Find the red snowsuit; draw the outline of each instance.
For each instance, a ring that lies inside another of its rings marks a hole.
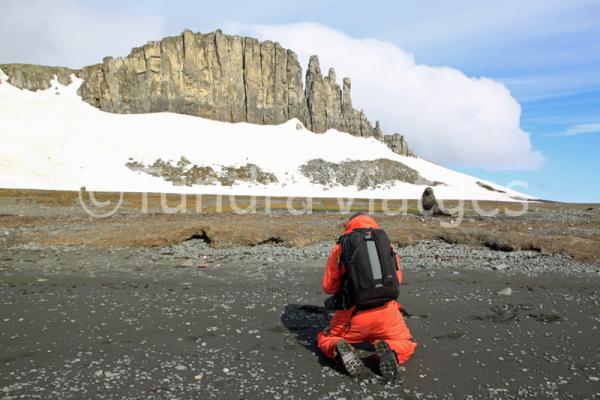
[[[399,364],[405,362],[414,352],[416,345],[411,339],[411,335],[400,312],[400,304],[395,301],[390,301],[383,306],[366,310],[354,311],[355,306],[348,310],[337,310],[332,318],[330,329],[319,332],[318,337],[318,348],[329,358],[335,358],[335,345],[339,340],[344,339],[351,344],[361,343],[367,341],[373,344],[378,340],[385,340],[392,350],[396,352]],[[340,289],[345,271],[344,265],[339,264],[341,253],[341,244],[336,244],[330,254],[326,267],[322,283],[324,291],[328,294],[334,294]],[[380,228],[374,219],[366,215],[360,215],[347,222],[345,229],[345,234],[357,228]],[[402,283],[402,275],[398,256],[396,256],[398,267],[398,282]]]

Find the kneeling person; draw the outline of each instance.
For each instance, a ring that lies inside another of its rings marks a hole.
[[[416,346],[400,312],[400,304],[396,301],[402,280],[399,259],[386,234],[371,217],[362,213],[357,213],[347,222],[344,233],[340,238],[331,251],[323,278],[323,288],[326,293],[334,295],[326,301],[327,308],[336,310],[329,328],[318,333],[318,348],[329,358],[337,360],[351,376],[358,376],[364,367],[351,345],[365,342],[372,343],[379,358],[380,370],[385,378],[394,382],[399,380],[400,370],[399,365],[405,362],[414,352]]]

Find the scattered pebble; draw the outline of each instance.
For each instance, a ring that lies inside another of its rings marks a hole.
[[[512,289],[509,287],[506,288],[501,290],[496,293],[499,295],[508,296],[512,295]]]

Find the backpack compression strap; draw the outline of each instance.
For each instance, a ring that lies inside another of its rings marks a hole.
[[[383,281],[382,270],[377,249],[372,232],[373,231],[366,231],[365,237],[367,248],[368,256],[373,278],[375,282],[375,287],[379,287],[383,286]]]

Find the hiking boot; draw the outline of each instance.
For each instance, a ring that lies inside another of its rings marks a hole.
[[[380,340],[375,343],[375,347],[376,353],[379,358],[379,364],[381,373],[383,377],[387,380],[392,383],[400,383],[401,381],[400,373],[401,373],[399,364],[397,360],[396,354],[389,346],[384,340]]]
[[[337,353],[336,358],[338,362],[342,365],[347,373],[352,377],[357,377],[361,375],[363,368],[362,362],[356,354],[354,348],[343,339],[336,342],[336,349]]]

